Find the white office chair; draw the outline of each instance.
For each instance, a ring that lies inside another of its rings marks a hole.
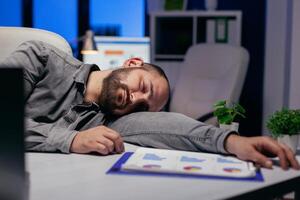
[[[247,50],[241,47],[224,44],[199,44],[189,48],[179,72],[179,77],[175,85],[172,97],[171,97],[169,110],[173,112],[179,112],[198,120],[205,121],[212,117],[213,105],[216,101],[224,99],[228,100],[228,102],[238,102],[241,92],[248,67],[249,57]],[[216,125],[216,120],[214,120],[209,123]]]
[[[0,61],[4,59],[18,47],[21,43],[32,40],[38,40],[46,42],[55,46],[56,47],[69,54],[72,55],[72,51],[70,46],[66,40],[58,34],[51,32],[39,29],[30,28],[16,27],[0,27]]]

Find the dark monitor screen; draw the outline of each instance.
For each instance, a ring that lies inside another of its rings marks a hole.
[[[24,162],[24,118],[23,82],[23,73],[21,68],[0,68],[0,199],[24,199],[24,181],[25,177]]]

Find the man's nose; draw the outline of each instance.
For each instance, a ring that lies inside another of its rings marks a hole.
[[[135,102],[142,99],[147,100],[148,95],[146,94],[148,93],[144,93],[139,91],[137,92],[132,92],[130,96],[130,99],[133,104]]]

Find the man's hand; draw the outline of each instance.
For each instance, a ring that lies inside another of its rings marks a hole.
[[[97,152],[101,154],[102,155],[106,155],[113,152],[120,153],[124,151],[124,146],[123,141],[119,133],[118,133],[111,129],[104,126],[99,126],[83,131],[79,132],[74,138],[70,149],[71,152],[80,153],[84,153]]]
[[[236,155],[239,159],[251,161],[255,162],[255,163],[267,168],[272,168],[272,161],[266,157],[267,155],[274,156],[279,156],[280,166],[286,170],[290,166],[295,169],[299,170],[300,166],[293,153],[290,148],[285,145],[279,143],[273,139],[269,137],[243,137],[233,134],[228,136],[227,140],[225,142],[225,149],[230,153]]]

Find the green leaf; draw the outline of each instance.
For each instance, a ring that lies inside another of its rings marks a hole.
[[[233,119],[231,115],[224,115],[220,117],[219,122],[221,124],[231,124],[233,121]]]
[[[246,112],[244,108],[239,104],[237,104],[239,103],[235,104],[235,108],[238,113],[243,114]]]
[[[222,107],[224,108],[219,108],[214,111],[214,115],[217,116],[219,116],[227,114],[228,110],[229,109]]]
[[[226,105],[226,100],[221,100],[217,102],[214,104],[214,107],[220,107],[218,106],[223,107]]]
[[[241,117],[245,118],[245,110],[241,105],[237,103],[233,103],[229,105],[226,104],[226,100],[219,100],[221,101],[217,101],[214,105],[214,116],[216,116],[220,124],[229,124],[233,122],[237,116],[241,116]]]

